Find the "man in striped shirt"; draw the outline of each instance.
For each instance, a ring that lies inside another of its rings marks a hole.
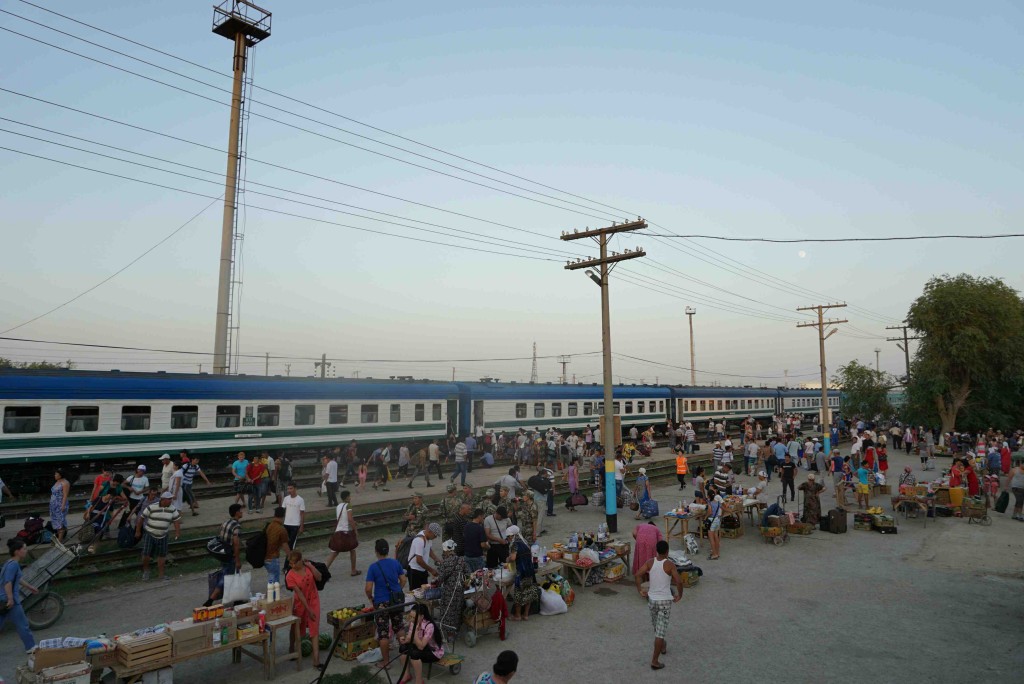
[[[199,456],[196,455],[182,465],[182,484],[184,501],[188,503],[193,516],[199,515],[198,511],[199,505],[192,489],[195,476],[199,475],[209,486],[210,482],[205,474],[201,469],[199,463]]]
[[[467,474],[467,446],[464,440],[459,440],[455,446],[454,450],[455,462],[455,470],[450,477],[450,481],[454,482],[456,476],[460,476],[460,484],[465,486]]]
[[[143,580],[150,579],[149,564],[151,559],[156,556],[158,569],[158,578],[165,580],[170,580],[165,575],[165,563],[168,550],[168,538],[172,523],[175,530],[175,541],[180,537],[180,512],[171,506],[173,495],[168,491],[164,491],[161,496],[159,502],[148,505],[143,511],[136,525],[136,539],[143,537],[143,527],[145,531],[142,554]]]

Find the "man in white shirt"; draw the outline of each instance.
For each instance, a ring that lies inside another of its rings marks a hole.
[[[685,453],[691,454],[695,453],[696,439],[696,433],[692,426],[688,423],[684,434],[685,444]]]
[[[598,427],[593,430],[593,436],[594,442],[600,444],[602,436],[600,428]]]
[[[616,455],[614,465],[614,472],[616,492],[617,498],[622,496],[622,491],[624,484],[625,470],[626,464],[620,452]]]
[[[467,470],[467,446],[464,440],[459,440],[455,446],[454,451],[455,468],[449,480],[453,482],[458,475],[460,478],[460,484],[464,486],[466,484]]]
[[[434,566],[439,562],[432,549],[432,540],[441,535],[441,526],[437,523],[432,523],[425,529],[418,533],[411,543],[409,554],[409,589],[415,589],[427,583],[430,575],[436,577],[438,573]],[[430,563],[431,559],[434,565]]]
[[[328,455],[324,455],[322,459],[323,464],[322,475],[322,480],[326,485],[326,491],[328,499],[327,506],[334,509],[338,504],[337,496],[338,486],[338,465],[336,460]]]
[[[632,426],[629,431],[630,439],[634,441],[638,440],[639,433],[636,426]]]
[[[282,506],[285,510],[284,526],[288,533],[289,541],[289,548],[296,549],[296,539],[304,530],[304,523],[306,507],[303,498],[297,494],[297,490],[294,483],[289,483],[287,487],[287,494],[282,501]]]
[[[427,449],[428,451],[428,462],[427,473],[428,479],[430,470],[432,467],[436,467],[437,476],[439,480],[443,477],[440,467],[440,450],[437,439],[433,439]]]
[[[178,463],[171,461],[173,468],[169,482],[168,490],[172,495],[172,506],[175,510],[180,512],[183,506],[183,478],[184,474]]]

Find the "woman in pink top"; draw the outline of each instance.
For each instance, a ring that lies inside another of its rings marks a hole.
[[[414,622],[403,634],[400,638],[401,665],[404,671],[408,659],[411,664],[412,676],[406,674],[397,684],[405,684],[413,681],[417,684],[423,684],[423,663],[433,663],[439,661],[444,654],[444,649],[441,643],[441,633],[434,623],[430,616],[430,612],[426,605],[418,603],[412,612]]]
[[[649,521],[648,523],[637,525],[633,533],[635,544],[632,561],[632,574],[635,574],[647,561],[656,557],[656,548],[657,542],[663,539],[661,531],[653,521]]]
[[[579,492],[579,459],[573,456],[567,472],[567,481],[570,493],[570,498],[568,504],[569,511],[575,511],[575,505],[573,504],[572,497]]]

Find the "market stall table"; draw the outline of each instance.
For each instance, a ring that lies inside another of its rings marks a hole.
[[[934,517],[936,502],[934,497],[930,497],[909,495],[898,495],[891,498],[892,511],[902,511],[906,517],[909,517],[909,510],[913,508],[920,508],[924,513],[924,527],[926,527],[928,517]]]
[[[587,567],[578,566],[575,561],[563,559],[553,559],[553,563],[557,564],[561,569],[570,571],[567,573],[560,573],[571,579],[575,579],[576,583],[585,588],[587,580],[592,572],[597,568],[607,566],[616,561],[622,561],[626,567],[625,575],[630,573],[630,568],[628,560],[630,556],[631,547],[627,544],[625,550],[616,552],[616,554]]]
[[[698,521],[698,527],[704,516],[686,514],[682,515],[669,513],[664,515],[665,525],[665,539],[670,543],[673,538],[677,538],[682,541],[689,532],[688,526],[691,519]],[[678,527],[680,531],[675,531]]]
[[[228,651],[232,651],[232,663],[240,663],[243,654],[263,664],[264,668],[264,679],[271,680],[270,666],[272,662],[269,646],[270,633],[262,632],[246,638],[233,641],[228,644],[201,650],[186,654],[149,662],[135,666],[127,666],[117,663],[110,665],[116,679],[124,684],[134,684],[141,681],[145,673],[166,668],[190,660]],[[252,646],[258,646],[262,652],[253,652],[248,649]]]

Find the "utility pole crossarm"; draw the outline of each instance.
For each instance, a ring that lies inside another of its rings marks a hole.
[[[891,326],[886,326],[886,330],[901,330],[903,334],[902,337],[886,338],[887,341],[896,342],[899,349],[904,352],[905,356],[906,374],[906,378],[909,382],[910,376],[910,367],[909,340],[919,340],[921,336],[908,336],[909,325],[905,323],[903,325]]]
[[[573,231],[572,233],[564,232],[559,238],[565,241],[605,236],[616,233],[645,229],[649,226],[645,220],[639,218],[635,221],[618,224],[613,224],[612,226],[598,229],[588,230],[581,232]]]
[[[826,327],[830,325],[837,324],[846,323],[849,321],[845,319],[827,319],[822,322]],[[800,328],[809,327],[819,327],[820,323],[812,321],[810,322],[802,323],[798,323],[796,327]]]
[[[567,270],[575,270],[600,266],[603,264],[610,264],[635,258],[646,256],[646,252],[638,248],[637,250],[632,251],[627,249],[622,253],[614,253],[610,256],[604,259],[600,258],[570,262],[564,267]]]

